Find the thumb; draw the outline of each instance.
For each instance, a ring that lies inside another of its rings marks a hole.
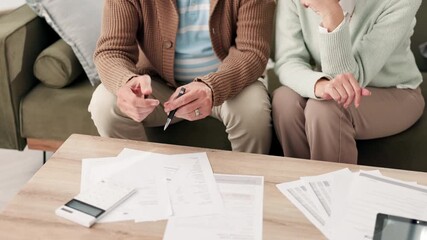
[[[322,99],[327,100],[331,100],[332,98],[328,93],[324,93],[322,96]]]

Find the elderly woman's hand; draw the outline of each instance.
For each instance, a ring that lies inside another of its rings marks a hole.
[[[332,32],[335,28],[339,26],[344,19],[344,14],[342,9],[339,4],[339,0],[301,0],[301,4],[302,4],[307,8],[311,9],[322,17],[322,26],[330,32]]]
[[[349,107],[351,103],[354,103],[355,107],[358,108],[361,102],[362,97],[371,95],[371,93],[368,89],[360,87],[359,84],[352,74],[348,73],[346,74],[341,74],[332,79],[333,80],[321,79],[316,83],[315,88],[315,94],[316,96],[325,100],[334,100],[345,108]]]

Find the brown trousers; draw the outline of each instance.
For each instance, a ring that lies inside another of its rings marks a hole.
[[[372,96],[364,97],[358,109],[351,105],[347,110],[334,101],[327,101],[304,98],[288,87],[282,86],[274,92],[272,105],[273,121],[278,138],[282,146],[285,156],[336,162],[357,164],[357,154],[356,139],[369,139],[385,137],[404,131],[414,124],[422,115],[425,103],[420,89],[374,88],[367,88],[372,92]]]

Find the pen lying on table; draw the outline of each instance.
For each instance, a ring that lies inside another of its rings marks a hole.
[[[175,109],[171,111],[168,116],[166,123],[164,127],[164,130],[166,130],[174,116],[177,110],[178,109]],[[184,94],[186,90],[184,87],[181,87],[180,91],[179,93],[175,99],[178,98]]]

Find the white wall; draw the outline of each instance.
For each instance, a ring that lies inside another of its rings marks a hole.
[[[8,12],[24,4],[25,2],[25,0],[1,0],[0,3],[0,15]]]

